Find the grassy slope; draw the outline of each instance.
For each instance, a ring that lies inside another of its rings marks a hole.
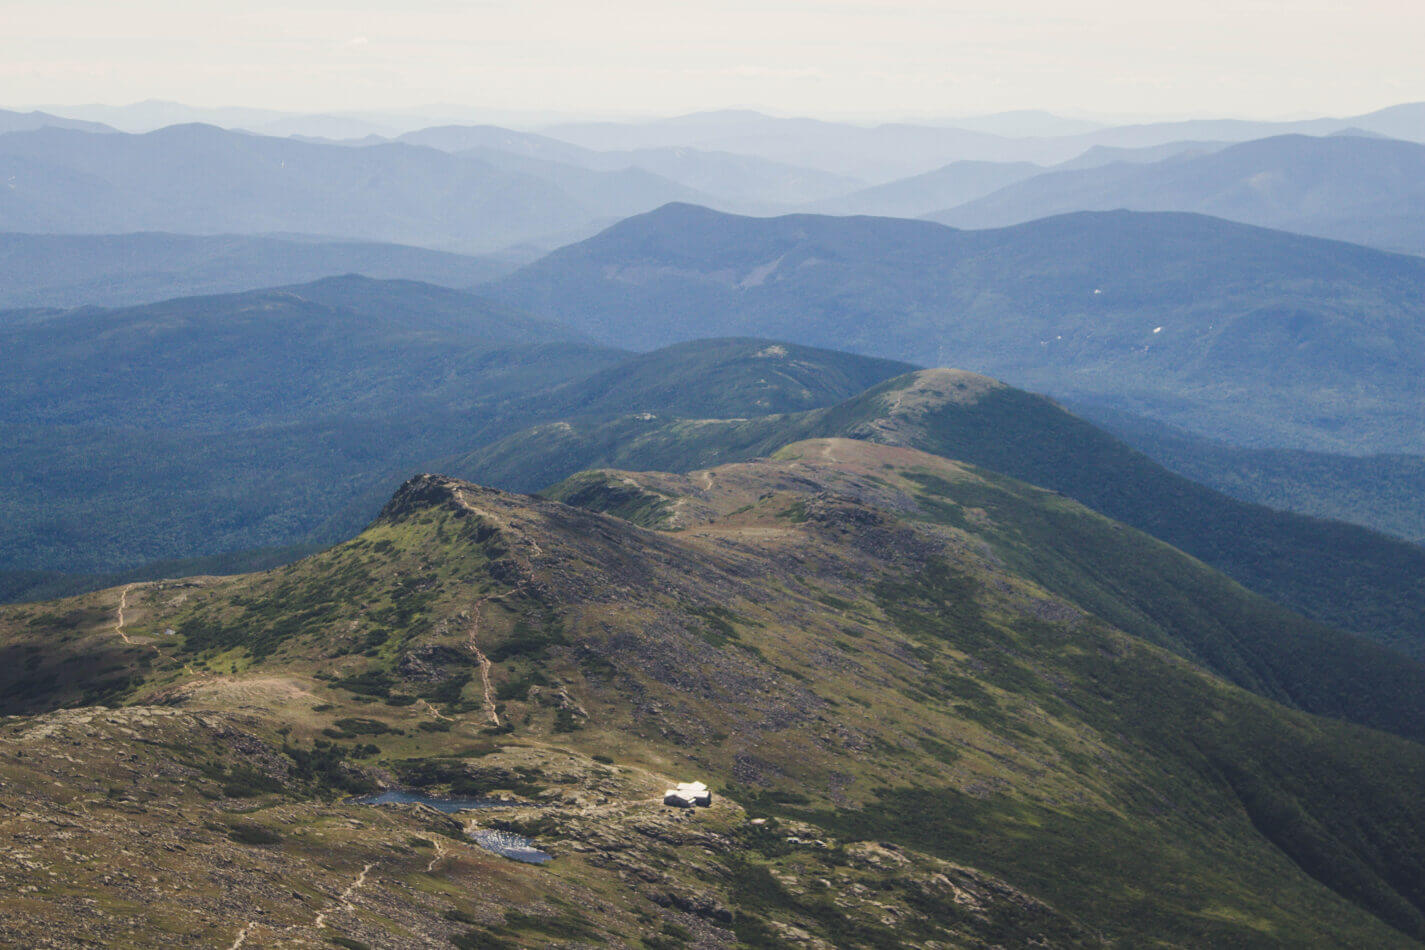
[[[1173,474],[1105,433],[1065,412],[1045,398],[1005,388],[997,390],[969,409],[948,405],[925,423],[925,433],[915,441],[925,450],[964,459],[1067,494],[1113,518],[1124,521],[1199,558],[1251,588],[1316,619],[1368,635],[1417,658],[1424,652],[1419,623],[1425,615],[1425,591],[1418,582],[1425,573],[1425,550],[1354,526],[1279,512],[1241,502]]]
[[[1016,576],[1032,578],[1101,619],[1110,617],[1152,641],[1171,643],[1172,631],[1198,638],[1186,648],[1217,662],[1236,649],[1263,664],[1253,673],[1286,683],[1291,677],[1273,651],[1292,653],[1291,662],[1310,666],[1341,641],[1327,631],[1311,630],[1156,541],[1110,523],[1057,495],[909,452],[899,457],[871,447],[825,442],[790,446],[778,459],[872,471],[869,484],[834,485],[864,501],[888,483],[915,494],[921,517],[963,529],[989,543],[989,561]],[[1334,787],[1329,797],[1343,796],[1367,764],[1324,764],[1302,750],[1271,755],[1270,773],[1247,777],[1226,759],[1279,743],[1258,732],[1251,715],[1223,712],[1190,687],[1152,685],[1102,641],[1097,648],[1053,629],[1066,621],[1082,634],[1084,617],[1069,618],[1040,603],[1010,607],[1026,637],[987,651],[991,625],[974,600],[979,589],[960,572],[929,569],[910,579],[876,585],[874,601],[911,641],[934,642],[953,626],[955,647],[965,653],[977,683],[965,681],[965,666],[945,677],[935,694],[952,703],[986,699],[985,684],[1017,694],[1060,698],[1079,716],[1137,739],[1143,748],[1171,747],[1201,765],[1221,771],[1258,829],[1305,867],[1343,869],[1352,862],[1340,843],[1299,837],[1333,822],[1299,796],[1301,787],[1322,782]],[[981,795],[928,790],[921,780],[899,789],[883,789],[880,804],[860,813],[774,806],[774,812],[817,818],[843,833],[890,834],[904,843],[975,854],[977,861],[1014,852],[1028,840],[1046,852],[1034,886],[1058,897],[1082,884],[1094,901],[1126,908],[1155,886],[1123,893],[1064,880],[1066,867],[1080,868],[1087,877],[1105,866],[1129,867],[1122,862],[1136,833],[1112,820],[1103,825],[1052,807],[1005,808],[1003,801],[986,806]],[[786,508],[782,516],[816,522],[877,551],[904,541],[866,539],[878,527],[862,516],[817,510],[819,497]],[[643,476],[621,474],[604,482],[615,511],[667,525],[677,491],[656,480],[648,493],[665,496],[662,505],[636,504],[628,489]],[[1397,702],[1419,704],[1424,681],[1419,668],[1400,680],[1396,694],[1372,697],[1378,713],[1389,719]],[[1059,662],[1067,660],[1096,696],[1085,706],[1059,676]],[[597,505],[597,472],[554,490]],[[1411,891],[1418,879],[1414,858],[1398,864],[1399,878],[1379,896],[1394,906],[1396,885]],[[1173,895],[1201,897],[1201,880],[1184,860]],[[1365,685],[1338,668],[1334,702]],[[1046,647],[1057,656],[1051,671],[1022,661]],[[727,510],[737,501],[764,500],[752,490],[724,489]],[[992,716],[995,730],[1023,737],[1023,732]],[[1274,644],[1262,644],[1272,623],[1282,624]],[[1170,795],[1170,810],[1187,808],[1179,792]],[[682,483],[697,498],[701,475]],[[1142,855],[1141,873],[1163,857]],[[987,830],[986,824],[1018,829],[1008,835]],[[717,469],[709,480],[721,488],[725,469]],[[1390,676],[1391,658],[1381,655],[1383,675]],[[1218,940],[1206,928],[1197,939]],[[1390,805],[1391,824],[1403,814]]]
[[[1358,632],[1415,657],[1422,657],[1421,618],[1425,616],[1425,593],[1418,580],[1425,571],[1425,551],[1352,525],[1274,511],[1234,499],[1179,476],[1048,400],[968,374],[930,371],[886,382],[857,398],[817,412],[728,421],[625,417],[612,420],[546,424],[448,461],[443,469],[467,478],[530,492],[580,469],[600,466],[681,471],[770,454],[788,443],[811,437],[843,436],[907,445],[968,462],[1059,491],[1194,555],[1254,590],[1316,620]]]
[[[1082,507],[1017,504],[1010,529],[1001,530],[993,514],[1005,501],[973,499],[973,486],[958,487],[960,504],[992,516],[978,528],[997,543],[997,554],[1017,573],[1091,611],[1122,630],[1186,658],[1259,695],[1319,714],[1383,729],[1418,741],[1425,740],[1425,666],[1369,641],[1309,621],[1247,591],[1218,572],[1156,540],[1099,517],[1082,518]],[[626,489],[612,490],[596,476],[578,475],[549,490],[552,496],[580,505],[602,497],[604,510],[642,523],[658,524],[669,511],[668,501]],[[935,509],[954,524],[964,527],[964,515],[957,508]],[[949,489],[931,476],[915,476],[926,490]]]
[[[732,928],[754,946],[789,922],[840,945],[891,946],[920,939],[910,916],[894,929],[825,903],[805,874],[835,874],[838,848],[863,837],[897,842],[916,863],[933,855],[979,866],[1040,898],[1095,936],[1132,945],[1404,945],[1425,934],[1418,865],[1425,821],[1417,791],[1425,772],[1425,748],[1399,738],[1294,712],[1214,678],[1103,617],[1113,604],[1130,617],[1137,597],[1170,598],[1182,571],[1161,571],[1154,588],[1053,595],[1030,579],[1043,525],[1083,522],[1092,538],[1127,537],[1120,560],[1180,557],[1053,494],[906,449],[835,440],[794,446],[778,461],[726,467],[702,477],[618,475],[606,483],[663,502],[625,510],[681,529],[655,532],[573,508],[429,479],[410,485],[360,539],[270,574],[131,590],[127,648],[112,630],[117,592],[0,612],[8,671],[69,669],[58,691],[29,695],[5,683],[11,713],[59,702],[170,703],[207,710],[251,706],[289,725],[297,749],[332,727],[343,757],[428,781],[524,782],[480,772],[466,738],[487,723],[470,634],[490,659],[503,732],[485,740],[514,750],[567,749],[666,774],[700,776],[755,810],[809,821],[839,843],[830,852],[740,845],[709,878],[739,912]],[[598,881],[598,864],[572,853],[524,881],[538,893],[570,896],[571,879]],[[245,820],[268,824],[308,793],[293,785],[287,799],[263,799]],[[627,895],[582,913],[598,927],[618,926]],[[401,731],[367,738],[333,722],[375,718]],[[557,808],[529,828],[570,835],[574,818]],[[1024,942],[1015,914],[1007,911],[995,941]],[[1234,607],[1220,599],[1195,608],[1230,625]],[[1081,551],[1069,542],[1038,557],[1057,562]],[[418,696],[455,720],[445,733]],[[1227,584],[1222,597],[1253,601]],[[418,764],[447,750],[446,765]]]

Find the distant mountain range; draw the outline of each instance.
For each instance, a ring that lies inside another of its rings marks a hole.
[[[776,118],[747,110],[703,113],[643,123],[584,123],[559,125],[542,130],[545,135],[601,151],[686,147],[742,154],[876,182],[919,174],[957,160],[1049,162],[1069,158],[1086,148],[1076,138],[1017,139],[979,130],[906,124],[888,124],[868,127],[803,118]]]
[[[998,191],[927,217],[956,227],[998,227],[1078,210],[1190,211],[1253,224],[1417,254],[1425,254],[1425,145],[1381,138],[1344,135],[1321,137],[1294,135],[1252,141],[1199,155],[1179,155],[1149,164],[1118,163],[1087,169],[1049,172],[1010,183]]]
[[[326,276],[356,273],[380,279],[406,279],[460,288],[495,278],[528,261],[496,257],[471,257],[400,245],[357,242],[306,241],[238,235],[200,236],[148,232],[113,235],[47,235],[0,233],[0,308],[65,308],[83,305],[119,306],[186,296],[228,293],[312,281]]]
[[[753,156],[683,147],[672,147],[598,152],[545,136],[491,126],[450,126],[426,129],[401,136],[400,141],[479,158],[505,168],[557,169],[560,165],[608,173],[638,168],[702,193],[729,210],[788,210],[794,206],[851,192],[865,186],[863,181],[811,168],[786,164]]]
[[[801,188],[791,186],[775,199],[782,206],[834,197],[835,192],[816,193],[821,186],[845,179],[881,184],[965,161],[1053,165],[1084,157],[1096,165],[1103,151],[1143,151],[1186,143],[1231,143],[1289,134],[1324,136],[1346,132],[1425,142],[1425,104],[1404,104],[1361,115],[1296,121],[1198,120],[1115,125],[1030,111],[935,121],[896,122],[873,125],[772,116],[749,110],[712,111],[661,119],[541,124],[537,116],[447,107],[418,110],[307,115],[259,109],[201,109],[170,102],[147,102],[119,107],[49,107],[50,124],[101,123],[131,132],[147,132],[177,124],[208,123],[259,134],[375,143],[397,138],[446,150],[485,147],[610,171],[634,164],[717,196],[731,197],[709,185],[718,161],[705,153],[764,160],[800,169],[808,180]],[[685,178],[672,173],[688,160],[659,154],[682,151],[704,153]],[[31,120],[17,128],[35,128]]]
[[[1425,297],[1425,260],[1184,214],[1079,213],[998,230],[958,231],[928,222],[806,216],[754,220],[678,204],[624,222],[587,241],[560,250],[483,290],[518,307],[559,319],[606,343],[647,349],[712,334],[765,336],[930,365],[954,365],[984,371],[1030,389],[1144,414],[1241,444],[1416,453],[1425,445],[1425,422],[1415,410],[1425,379],[1422,301]]]
[[[264,134],[353,138],[371,135],[386,137],[440,125],[459,124],[494,124],[522,128],[568,120],[570,114],[553,110],[513,110],[445,104],[394,110],[356,110],[333,112],[298,112],[256,107],[201,107],[170,100],[152,99],[120,105],[93,104],[65,105],[40,104],[38,108],[61,116],[103,123],[125,132],[142,133],[177,124],[201,123]]]
[[[557,181],[526,171],[510,171],[477,159],[404,144],[351,148],[227,131],[209,126],[173,126],[141,136],[48,128],[0,136],[0,231],[45,233],[109,233],[161,231],[197,234],[298,234],[406,244],[466,252],[485,252],[532,240],[551,246],[594,231],[603,223],[666,203],[698,196],[691,190],[643,171],[591,172]]]
[[[1155,145],[1138,147],[1095,145],[1073,158],[1055,165],[1052,170],[1069,170],[1100,167],[1117,163],[1146,164],[1181,156],[1207,154],[1226,148],[1233,142],[1221,142],[1182,140]]]
[[[577,332],[460,291],[405,281],[379,281],[349,275],[299,286],[218,296],[186,298],[116,310],[86,308],[7,330],[5,350],[12,370],[4,382],[7,410],[35,423],[54,426],[103,425],[162,430],[193,424],[212,432],[289,421],[294,410],[317,417],[342,410],[362,414],[470,387],[461,364],[476,354],[509,347],[581,342]],[[380,357],[380,372],[368,361]]]
[[[0,109],[0,134],[12,132],[31,131],[44,128],[62,128],[99,133],[113,132],[115,130],[101,123],[70,119],[40,111],[20,112]]]
[[[588,236],[614,220],[677,200],[748,215],[804,212],[921,217],[973,228],[999,226],[1077,210],[1184,210],[1414,253],[1425,251],[1418,182],[1425,146],[1390,137],[1425,140],[1425,107],[1404,106],[1375,115],[1295,123],[1199,122],[1104,128],[1028,115],[962,125],[889,124],[870,127],[740,112],[703,113],[644,123],[573,124],[532,132],[491,125],[434,125],[394,135],[372,131],[350,116],[325,116],[328,136],[300,118],[240,109],[218,117],[265,131],[264,135],[177,124],[140,136],[118,135],[107,126],[40,113],[0,113],[0,169],[13,193],[0,196],[0,230],[85,234],[150,230],[277,235],[288,233],[408,244],[479,253],[527,242],[546,249]],[[1003,129],[1052,126],[1064,134],[1011,136]],[[156,104],[153,116],[186,116],[184,109]],[[106,134],[103,143],[79,134]],[[183,186],[174,198],[168,182]]]
[[[863,189],[811,204],[806,210],[816,213],[839,215],[869,215],[914,218],[928,214],[924,209],[934,205],[941,207],[961,204],[997,191],[1006,186],[1044,173],[1045,167],[1029,162],[958,161],[930,172]]]
[[[1081,130],[1069,134],[1003,135],[1004,125],[968,123],[939,126],[898,123],[862,126],[800,118],[778,118],[751,111],[712,112],[645,122],[603,122],[567,123],[541,129],[544,135],[596,150],[617,150],[682,146],[748,154],[880,182],[921,174],[956,161],[1029,162],[1052,164],[1069,160],[1095,147],[1140,149],[1180,142],[1240,142],[1285,134],[1326,135],[1352,130],[1425,143],[1425,103],[1397,106],[1364,115],[1289,122],[1210,120],[1153,123]],[[1037,131],[1064,132],[1063,128],[1038,127]]]
[[[1060,171],[1100,167],[1117,163],[1148,164],[1176,157],[1205,154],[1226,147],[1228,143],[1175,142],[1162,145],[1140,148],[1094,146],[1073,159],[1047,167],[1031,162],[957,161],[932,171],[810,203],[798,210],[810,213],[833,214],[857,214],[907,218],[933,217],[948,207],[969,203],[1021,182]]]

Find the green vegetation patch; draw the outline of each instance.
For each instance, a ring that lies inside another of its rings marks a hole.
[[[250,798],[265,794],[280,793],[288,790],[286,784],[280,780],[269,776],[245,764],[239,763],[228,766],[215,762],[202,764],[200,768],[204,775],[217,781],[220,785],[223,796],[231,798]]]
[[[394,682],[394,678],[388,669],[369,669],[343,677],[333,682],[335,686],[357,694],[384,698],[390,696]]]
[[[371,791],[376,787],[374,782],[344,765],[349,754],[348,750],[337,744],[318,739],[309,750],[285,744],[281,751],[293,761],[293,776],[319,791],[329,793],[359,794]]]
[[[665,522],[672,509],[669,498],[638,486],[615,480],[615,476],[597,472],[591,472],[574,476],[547,491],[546,496],[569,505],[607,514],[644,527],[657,527]]]
[[[336,728],[349,735],[381,735],[395,731],[388,723],[375,719],[356,717],[338,719],[334,724]]]
[[[714,605],[708,606],[685,605],[683,609],[689,614],[702,619],[706,626],[696,632],[713,647],[721,648],[740,640],[741,636],[735,624],[739,619],[730,611],[723,607]]]
[[[237,822],[228,826],[227,833],[229,838],[238,843],[255,846],[275,844],[280,843],[283,839],[280,834],[264,826],[249,822]]]
[[[551,613],[534,621],[522,616],[517,618],[510,633],[502,640],[486,651],[492,662],[500,663],[516,657],[534,659],[544,658],[551,647],[568,643],[562,624]]]

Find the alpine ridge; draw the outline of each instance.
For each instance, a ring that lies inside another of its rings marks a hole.
[[[1425,931],[1413,862],[1425,830],[1417,794],[1425,756],[1415,741],[1290,709],[1211,674],[1132,619],[1145,589],[1067,587],[1054,581],[1076,563],[1073,549],[1037,546],[1036,525],[1078,526],[1132,562],[1161,547],[1057,494],[904,446],[829,438],[793,443],[769,458],[679,475],[610,472],[582,475],[551,492],[579,506],[424,475],[408,482],[360,537],[266,574],[146,584],[60,603],[0,608],[7,718],[0,726],[1,795],[21,832],[60,814],[69,844],[4,866],[6,931],[68,945],[81,933],[162,945],[334,937],[376,945],[415,946],[435,940],[540,942],[656,935],[662,921],[706,944],[771,946],[804,932],[835,945],[1199,943],[1335,942],[1407,947]],[[371,807],[339,798],[379,782],[438,794],[502,796],[543,806],[479,810],[458,822],[418,805]],[[462,831],[529,835],[554,861],[525,866],[480,853]],[[661,791],[693,775],[715,790],[711,809],[665,809]],[[130,881],[141,866],[181,916],[134,910]],[[1198,601],[1187,559],[1154,580],[1159,602]],[[95,912],[54,915],[63,894],[49,870],[104,899]],[[1199,608],[1225,621],[1253,598],[1222,584]],[[187,870],[199,860],[216,863],[223,900]],[[968,404],[990,388],[964,376]]]

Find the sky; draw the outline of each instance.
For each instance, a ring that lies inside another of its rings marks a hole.
[[[1425,33],[1425,5],[1411,0],[1073,0],[777,0],[706,2],[634,0],[242,0],[25,0],[0,0],[0,103],[12,107],[51,103],[125,103],[158,97],[203,106],[251,106],[293,111],[345,111],[414,108],[431,103],[589,115],[667,115],[712,108],[753,107],[781,113],[834,117],[963,116],[1030,107],[1077,115],[1286,117],[1353,114],[1401,102],[1425,100],[1425,73],[1418,48]]]

